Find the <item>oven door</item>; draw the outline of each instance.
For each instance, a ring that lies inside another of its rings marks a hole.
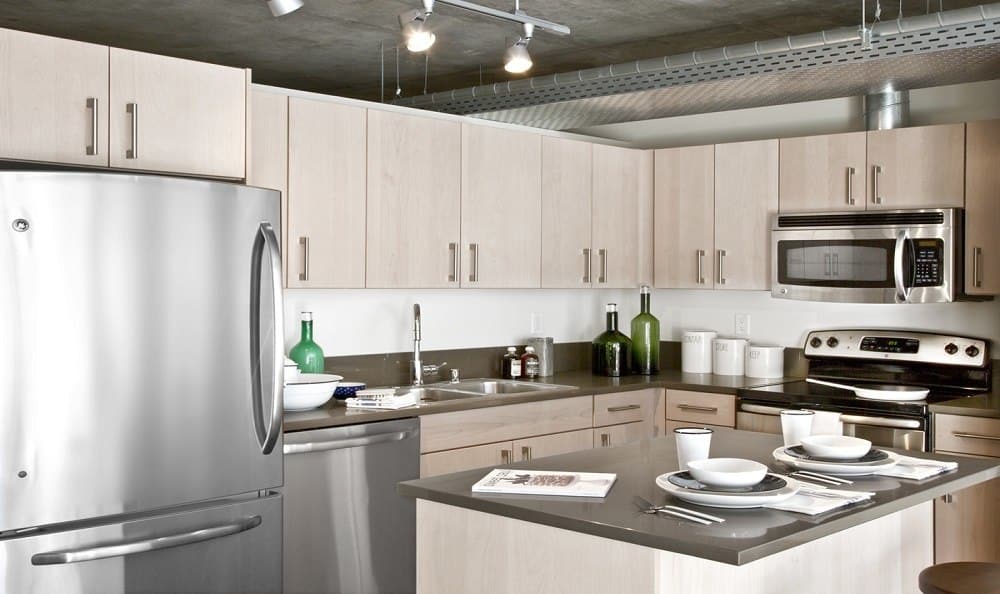
[[[936,225],[924,227],[869,227],[826,229],[778,229],[773,232],[772,249],[772,296],[780,298],[820,301],[864,303],[920,303],[953,301],[959,288],[956,283],[955,246],[950,228]]]
[[[928,451],[928,436],[925,422],[919,419],[842,413],[843,434],[870,440],[873,445],[914,451]],[[781,434],[780,411],[785,408],[741,402],[737,414],[737,429],[744,430]]]

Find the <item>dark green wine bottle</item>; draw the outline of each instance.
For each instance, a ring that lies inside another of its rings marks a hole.
[[[299,370],[303,373],[324,373],[324,354],[322,348],[313,341],[313,321],[311,312],[301,312],[301,340],[290,350],[289,357],[298,364]]]
[[[628,374],[631,361],[631,342],[628,337],[618,331],[618,319],[617,304],[609,303],[606,308],[606,316],[607,330],[595,338],[592,344],[592,369],[594,374],[616,377]]]
[[[644,285],[640,289],[640,312],[631,322],[632,354],[632,371],[637,374],[649,375],[658,373],[660,362],[660,327],[658,319],[650,313],[650,288]]]

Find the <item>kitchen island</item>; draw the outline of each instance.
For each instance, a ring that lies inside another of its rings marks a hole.
[[[670,436],[613,448],[592,450],[508,465],[512,468],[615,473],[619,479],[605,499],[587,499],[472,495],[470,488],[487,472],[476,470],[400,483],[400,494],[417,499],[418,592],[613,592],[866,593],[917,592],[917,573],[934,562],[932,501],[936,497],[1000,476],[1000,465],[993,461],[935,455],[935,459],[958,460],[959,469],[922,481],[880,477],[858,478],[850,489],[876,492],[874,500],[814,517],[769,509],[741,510],[703,508],[679,501],[671,502],[726,518],[725,523],[704,526],[666,516],[641,514],[633,499],[637,495],[657,505],[669,499],[653,482],[657,476],[677,469],[674,439]],[[719,429],[712,440],[712,456],[754,458],[780,473],[789,471],[770,457],[781,440],[776,435]]]

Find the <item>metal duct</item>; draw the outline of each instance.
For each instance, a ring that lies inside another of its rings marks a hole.
[[[1000,78],[1000,2],[980,6],[880,22],[874,26],[872,49],[862,49],[857,27],[851,27],[608,66],[398,99],[395,104],[549,129],[568,129],[604,124],[869,94],[884,89],[888,82],[897,90]]]
[[[904,127],[909,124],[909,90],[901,91],[887,91],[869,94],[864,97],[864,117],[867,130],[883,130]]]

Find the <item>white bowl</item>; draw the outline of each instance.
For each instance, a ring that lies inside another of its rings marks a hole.
[[[745,487],[754,485],[760,482],[768,472],[768,467],[763,464],[751,460],[734,458],[710,458],[702,460],[688,462],[688,468],[692,476],[698,481],[709,486],[724,487]]]
[[[283,394],[283,402],[285,411],[298,411],[311,409],[321,406],[329,401],[343,377],[338,375],[324,374],[312,374],[302,373],[297,377],[286,381]]]
[[[813,435],[801,438],[801,445],[809,455],[818,457],[834,459],[858,459],[867,454],[871,448],[871,442],[860,438],[838,435]]]

